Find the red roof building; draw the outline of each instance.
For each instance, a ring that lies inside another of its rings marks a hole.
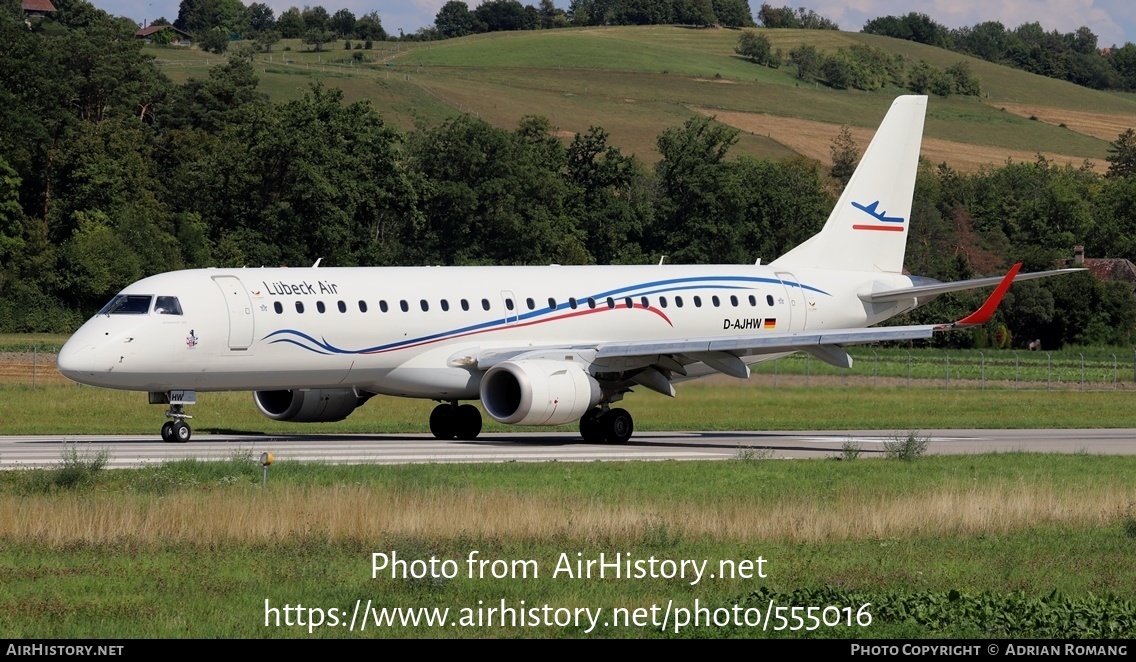
[[[55,7],[50,0],[22,0],[22,6],[26,20],[37,19],[41,18],[47,14],[57,11]]]

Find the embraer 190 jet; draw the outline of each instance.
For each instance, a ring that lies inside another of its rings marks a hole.
[[[184,443],[191,437],[185,406],[195,403],[197,391],[249,390],[259,410],[270,419],[300,422],[340,421],[375,394],[439,400],[428,427],[438,439],[474,439],[482,429],[482,413],[468,401],[479,400],[491,419],[511,425],[560,425],[577,421],[584,441],[623,443],[633,434],[632,415],[613,405],[636,386],[674,396],[673,382],[714,373],[746,378],[752,364],[803,351],[834,366],[851,367],[845,345],[931,337],[934,333],[987,322],[1018,270],[1017,264],[1006,276],[947,283],[902,274],[927,97],[907,96],[896,98],[822,231],[767,265],[722,265],[194,269],[154,275],[127,286],[69,339],[58,356],[58,369],[72,380],[91,385],[148,392],[150,403],[168,405],[162,439]],[[946,292],[999,285],[979,311],[954,323],[869,328]],[[1070,271],[1059,270],[1016,276],[1020,280]]]

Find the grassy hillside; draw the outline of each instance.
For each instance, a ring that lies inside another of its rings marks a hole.
[[[610,132],[614,144],[647,160],[654,160],[656,135],[704,109],[753,113],[875,129],[899,88],[876,92],[838,91],[799,82],[788,68],[772,69],[747,62],[734,54],[738,30],[650,26],[497,33],[422,44],[384,44],[372,51],[344,50],[341,42],[321,53],[302,51],[298,41],[281,42],[273,53],[256,57],[262,89],[278,100],[300,96],[315,79],[343,89],[349,100],[368,99],[394,124],[406,129],[467,111],[502,127],[513,127],[524,114],[544,114],[565,137],[597,124]],[[878,36],[827,31],[767,30],[774,47],[786,52],[804,42],[826,51],[860,42],[942,67],[966,59],[982,81],[984,98],[933,98],[926,123],[926,136],[986,148],[991,163],[1038,152],[1068,156],[1068,162],[1106,157],[1108,140],[1079,131],[1075,122],[1060,127],[1062,111],[1090,112],[1109,117],[1108,125],[1136,124],[1136,96],[1102,93],[922,45]],[[156,49],[165,70],[175,81],[201,75],[222,58],[195,51]],[[777,135],[791,129],[763,122],[764,133],[744,131],[735,152],[780,158],[795,152]],[[1046,121],[1032,121],[1020,106],[1046,108]]]

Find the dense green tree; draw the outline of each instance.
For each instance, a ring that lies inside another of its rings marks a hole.
[[[926,14],[915,12],[911,12],[901,17],[889,16],[877,18],[869,21],[864,25],[862,32],[892,37],[940,47],[949,46],[949,30]]]
[[[277,21],[277,29],[283,38],[288,39],[300,38],[304,34],[306,27],[302,16],[299,9],[293,6],[282,13]]]
[[[3,265],[9,264],[12,255],[23,246],[23,227],[25,219],[24,213],[19,201],[20,179],[19,175],[0,154],[0,284],[3,280]]]
[[[444,39],[464,36],[473,33],[473,16],[466,3],[459,0],[450,0],[443,5],[435,18],[435,25],[440,37]]]
[[[832,21],[818,14],[813,10],[802,7],[795,9],[789,6],[785,6],[778,8],[773,7],[767,3],[763,3],[758,13],[759,19],[763,26],[769,28],[825,29],[839,30],[839,26]]]
[[[412,262],[435,264],[503,263],[508,264],[573,263],[587,257],[580,249],[580,236],[567,212],[569,188],[563,177],[566,156],[564,148],[548,134],[547,120],[526,117],[515,135],[476,119],[464,116],[451,119],[416,136],[411,149],[414,167],[422,174],[421,194],[422,226],[413,228],[414,246],[407,242]]]
[[[229,36],[226,32],[219,28],[214,28],[201,33],[198,38],[200,47],[205,50],[217,54],[222,54],[227,51],[229,44]]]
[[[347,9],[340,9],[329,19],[329,27],[335,33],[338,38],[349,38],[355,34],[356,18],[354,14]]]
[[[539,20],[539,27],[542,29],[553,29],[567,27],[569,24],[566,12],[560,8],[556,7],[552,0],[541,0],[537,9]]]
[[[859,163],[860,152],[847,125],[843,125],[838,134],[833,140],[830,149],[833,163],[830,173],[833,178],[839,181],[846,186]]]
[[[973,72],[967,62],[960,61],[945,70],[945,75],[950,82],[952,92],[968,96],[980,96],[981,92],[981,87],[979,79]]]
[[[335,40],[335,33],[327,30],[320,30],[316,29],[306,32],[302,37],[302,43],[307,44],[312,46],[314,51],[322,51],[324,44],[327,44]]]
[[[1133,177],[1136,173],[1136,131],[1130,128],[1119,135],[1117,139],[1110,144],[1107,158],[1109,165],[1107,173],[1107,177]]]
[[[487,0],[472,11],[473,16],[480,26],[484,26],[481,31],[491,32],[536,29],[537,25],[537,19],[535,11],[530,12],[517,0]]]
[[[649,178],[634,157],[623,155],[617,147],[608,145],[608,133],[601,128],[593,126],[585,133],[576,134],[567,150],[567,174],[569,181],[580,193],[573,198],[576,204],[572,213],[585,237],[585,248],[593,260],[599,264],[624,263],[640,263],[644,260],[641,243],[650,222]]]
[[[376,12],[369,12],[357,20],[355,26],[355,33],[357,38],[370,41],[385,41],[388,35],[382,25],[380,15]]]
[[[794,74],[798,79],[808,82],[814,81],[821,75],[822,57],[814,46],[807,44],[800,44],[788,53],[788,62],[794,66],[795,70]]]
[[[317,31],[325,32],[330,30],[330,15],[326,9],[318,5],[314,7],[306,6],[300,12],[305,28],[306,32]]]
[[[736,229],[724,220],[724,199],[731,194],[729,165],[725,162],[725,155],[737,140],[737,131],[706,117],[698,116],[687,120],[681,128],[668,129],[658,136],[658,147],[662,157],[656,166],[660,195],[656,206],[657,214],[652,244],[655,250],[667,254],[672,262],[687,263],[731,262],[740,253]]]
[[[746,30],[741,33],[735,52],[758,64],[773,66],[779,62],[773,53],[770,41],[765,35]]]
[[[226,34],[243,34],[249,27],[249,11],[239,0],[181,0],[178,17],[173,26],[197,36],[218,28]]]
[[[276,29],[276,21],[273,9],[265,3],[254,2],[248,6],[249,28],[253,33],[260,33]]]
[[[748,2],[744,0],[713,0],[712,9],[719,23],[726,27],[753,27],[754,23]]]
[[[250,106],[267,106],[268,96],[257,90],[258,81],[250,61],[231,57],[227,63],[211,67],[206,78],[191,77],[187,82],[174,91],[160,122],[161,126],[168,129],[199,129],[212,134],[221,134],[227,127],[242,122]]]

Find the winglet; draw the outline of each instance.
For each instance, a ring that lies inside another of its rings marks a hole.
[[[991,318],[1021,267],[1022,263],[1015,263],[996,288],[979,309],[966,317],[943,328],[961,328],[985,324]]]

